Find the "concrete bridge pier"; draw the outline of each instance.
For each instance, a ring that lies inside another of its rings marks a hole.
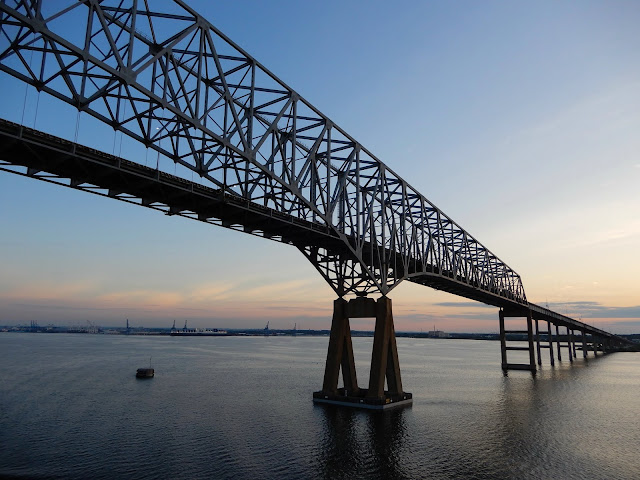
[[[553,340],[553,336],[551,324],[548,320],[547,323],[548,341],[549,345],[548,345],[550,356],[550,361],[551,367],[555,365],[554,353]],[[558,343],[558,360],[561,361],[559,345],[558,340],[558,338],[556,338],[556,343]]]
[[[531,371],[534,375],[536,372],[536,359],[534,347],[534,339],[532,314],[530,309],[501,309],[499,312],[500,338],[501,345],[502,369],[505,374],[510,370],[526,370]],[[526,317],[526,330],[507,330],[505,327],[505,318],[510,317]],[[527,352],[529,359],[528,363],[510,363],[508,360],[508,351],[520,351]],[[507,335],[512,334],[520,335],[526,334],[527,341],[527,346],[512,346],[507,344]]]
[[[540,337],[539,324],[538,319],[535,319],[535,338],[537,357],[537,362],[538,366],[542,366],[541,350]]]
[[[408,405],[412,403],[412,394],[403,391],[393,320],[391,299],[383,295],[376,301],[370,298],[360,297],[347,301],[341,297],[334,301],[334,310],[322,390],[313,393],[313,402],[377,410]],[[349,318],[366,318],[371,317],[376,318],[368,389],[358,387],[349,322]],[[339,372],[342,371],[344,386],[338,389]],[[385,378],[387,386],[385,391]]]
[[[539,325],[539,319],[534,317],[535,327],[535,338],[537,357],[537,362],[538,366],[542,366],[542,349],[549,349],[550,365],[555,367],[554,346],[554,341],[551,321],[546,320],[547,331],[541,331]],[[556,342],[558,345],[558,360],[561,361],[560,344],[556,336]],[[546,335],[547,344],[542,344],[542,336]]]
[[[575,345],[573,345],[573,356],[572,353],[572,347],[573,339],[572,330],[570,330],[568,326],[566,327],[567,345],[570,363],[574,362],[573,361],[573,357],[575,353]]]

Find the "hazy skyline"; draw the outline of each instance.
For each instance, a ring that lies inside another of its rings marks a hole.
[[[529,300],[614,332],[640,332],[640,188],[640,3],[620,1],[596,2],[325,2],[319,3],[238,1],[217,5],[194,0],[190,4],[229,37],[371,151],[520,274]],[[274,328],[329,328],[334,293],[296,248],[200,223],[2,172],[0,176],[0,324],[93,322],[104,325],[123,325],[127,317],[135,325],[170,326],[174,319],[195,326],[260,328],[269,320]],[[397,330],[441,329],[451,331],[498,331],[497,309],[405,282],[391,292]],[[0,117],[73,140],[77,115],[74,110],[0,72]],[[130,143],[81,117],[77,142],[144,163]],[[352,329],[373,329],[373,320],[353,320]]]

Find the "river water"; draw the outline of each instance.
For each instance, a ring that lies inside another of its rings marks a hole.
[[[321,387],[328,337],[168,337],[65,334],[0,333],[0,478],[110,479],[114,478],[255,479],[416,479],[420,478],[517,479],[640,479],[640,353],[619,353],[557,364],[555,368],[545,366],[535,377],[523,371],[501,375],[499,342],[398,338],[398,345],[404,388],[414,394],[414,406],[381,414],[312,404],[311,393]],[[366,386],[372,338],[353,338],[359,383]],[[151,356],[156,378],[136,380],[135,369],[148,365]]]

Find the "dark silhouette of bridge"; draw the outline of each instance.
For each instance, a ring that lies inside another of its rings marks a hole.
[[[7,0],[0,3],[0,70],[111,126],[196,176],[196,181],[115,156],[4,120],[0,122],[0,169],[105,196],[293,245],[309,260],[338,295],[335,305],[323,389],[313,395],[315,400],[378,407],[408,403],[412,397],[402,389],[389,291],[406,280],[499,307],[503,369],[535,369],[541,362],[541,348],[548,348],[553,365],[555,342],[559,360],[564,347],[573,361],[578,337],[585,356],[588,349],[608,351],[627,340],[529,302],[518,274],[376,157],[181,0],[160,4],[143,0],[62,3]],[[358,387],[351,343],[349,317],[376,317],[369,389]],[[506,330],[505,317],[524,318],[522,330]],[[507,352],[523,351],[526,361],[508,362]],[[337,388],[341,370],[345,387]],[[381,293],[377,302],[366,295]]]

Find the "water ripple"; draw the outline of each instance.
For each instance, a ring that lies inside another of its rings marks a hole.
[[[379,413],[363,412],[311,404],[311,392],[320,386],[327,338],[224,338],[190,339],[109,337],[96,335],[58,335],[0,334],[0,478],[273,479],[380,479],[459,478],[480,479],[563,478],[637,479],[637,447],[640,443],[640,399],[636,392],[640,379],[640,354],[619,354],[544,367],[536,377],[519,371],[504,378],[499,367],[499,351],[495,342],[476,342],[397,339],[405,387],[415,395],[412,408]],[[157,376],[150,381],[136,380],[132,374],[153,355]],[[371,342],[354,338],[359,371],[364,373]]]

